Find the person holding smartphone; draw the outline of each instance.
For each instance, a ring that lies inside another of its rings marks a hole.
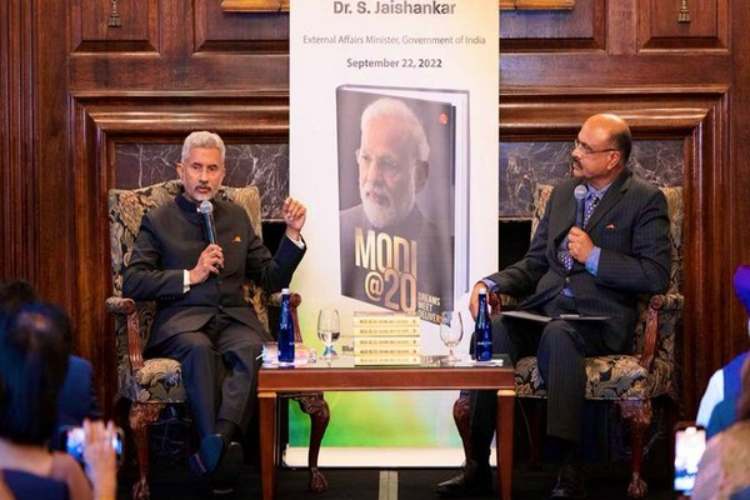
[[[115,452],[112,446],[115,430],[111,422],[105,426],[102,422],[84,422],[85,440],[84,460],[86,467],[86,476],[76,461],[65,453],[49,451],[48,444],[55,427],[57,398],[68,367],[69,352],[59,326],[65,313],[53,305],[35,303],[26,305],[10,317],[0,312],[0,470],[6,485],[15,498],[74,499],[88,499],[107,500],[114,499],[116,494],[116,471]]]

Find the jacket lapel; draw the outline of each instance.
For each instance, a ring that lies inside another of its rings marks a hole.
[[[632,174],[629,169],[624,169],[623,171],[607,192],[603,198],[596,207],[584,229],[588,234],[595,227],[605,214],[611,210],[622,198],[629,188]]]
[[[560,208],[562,216],[561,220],[563,223],[558,225],[554,228],[550,227],[550,232],[552,236],[552,240],[555,244],[555,248],[559,245],[560,241],[566,236],[571,227],[575,224],[576,210],[576,201],[571,192],[570,196],[563,196]]]

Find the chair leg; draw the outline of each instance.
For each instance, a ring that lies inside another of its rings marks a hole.
[[[543,403],[542,400],[528,399],[529,404],[525,407],[530,409],[530,438],[529,467],[535,470],[541,470],[541,450],[543,438],[543,408],[541,407]]]
[[[143,403],[133,402],[129,412],[129,424],[133,432],[135,448],[139,471],[139,478],[133,486],[132,493],[132,498],[136,500],[148,500],[150,496],[148,482],[149,460],[148,426],[155,422],[165,405],[158,403]]]
[[[646,431],[650,425],[652,420],[652,408],[650,400],[635,400],[631,401],[620,401],[619,404],[621,415],[629,422],[631,433],[632,471],[631,480],[628,486],[628,496],[632,498],[644,498],[648,492],[648,485],[642,477],[641,472],[644,450],[644,440]]]
[[[455,402],[453,408],[453,416],[457,429],[462,441],[466,460],[467,460],[472,456],[470,430],[470,400],[468,395],[462,394]]]
[[[311,431],[308,455],[309,481],[309,490],[315,493],[321,493],[327,491],[328,485],[326,478],[318,468],[318,460],[321,443],[330,419],[330,413],[328,405],[321,392],[296,398],[302,411],[310,416],[311,422]]]

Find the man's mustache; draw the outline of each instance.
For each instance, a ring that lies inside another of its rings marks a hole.
[[[378,187],[365,185],[363,190],[365,197],[375,197],[379,199],[386,199],[390,204],[391,200],[389,193],[385,189]]]

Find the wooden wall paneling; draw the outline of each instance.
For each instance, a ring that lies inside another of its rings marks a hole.
[[[76,349],[94,362],[100,399],[110,409],[117,387],[114,331],[112,319],[106,313],[104,300],[112,294],[107,197],[107,190],[114,186],[114,144],[119,141],[159,140],[169,142],[181,142],[190,131],[201,128],[211,129],[219,133],[227,140],[251,138],[255,143],[288,141],[288,96],[276,94],[227,93],[222,95],[207,91],[189,93],[161,92],[72,92],[73,122],[72,144],[75,211],[76,215],[74,237],[78,250],[73,259],[77,277],[77,287],[72,293],[77,304],[76,312],[78,332],[76,339]]]
[[[36,276],[36,255],[34,250],[33,211],[34,190],[33,177],[34,145],[33,141],[34,93],[24,91],[33,88],[33,32],[23,28],[31,24],[34,12],[31,4],[23,0],[12,0],[0,3],[0,67],[4,69],[0,76],[0,169],[0,281],[22,278],[33,282]]]
[[[520,10],[572,10],[577,4],[576,0],[513,0],[515,9]],[[579,3],[582,0],[578,0]]]
[[[586,117],[598,112],[614,111],[628,120],[637,138],[681,138],[686,142],[685,181],[686,225],[684,229],[684,291],[686,303],[682,336],[679,340],[682,372],[682,408],[684,417],[694,416],[697,399],[717,362],[726,356],[725,348],[707,338],[727,330],[733,325],[726,315],[716,314],[732,297],[732,292],[725,282],[714,278],[726,274],[727,259],[714,257],[726,254],[725,242],[730,230],[720,219],[732,209],[730,200],[724,195],[722,183],[731,170],[728,152],[729,141],[728,86],[709,85],[705,86],[674,88],[577,88],[540,87],[500,89],[500,140],[543,140],[572,138]]]
[[[30,218],[35,239],[31,252],[38,270],[34,282],[44,298],[62,306],[71,314],[74,324],[78,318],[76,312],[77,298],[73,292],[77,286],[73,255],[78,249],[72,233],[74,209],[70,171],[71,159],[68,144],[70,118],[67,91],[67,36],[68,4],[57,0],[33,0],[34,20],[25,26],[32,31],[36,46],[35,58],[31,66],[34,82],[31,87],[34,96],[33,109],[35,122],[33,132],[27,139],[33,144],[35,155],[27,173],[34,182],[33,207]]]
[[[289,12],[290,0],[221,0],[221,7],[224,11],[231,12]]]
[[[607,2],[608,13],[607,26],[607,52],[610,56],[625,55],[632,55],[637,53],[637,36],[636,38],[638,13],[637,6],[638,0],[622,0],[614,2]]]
[[[272,91],[288,89],[288,52],[280,49],[288,45],[287,41],[278,39],[287,28],[288,15],[255,17],[247,14],[242,17],[249,28],[244,36],[251,38],[243,41],[236,23],[229,22],[235,15],[223,13],[215,9],[215,0],[171,1],[159,0],[159,26],[160,39],[159,52],[74,52],[69,59],[69,78],[71,89],[77,91],[112,89],[139,91],[207,90],[212,89],[251,91]],[[233,27],[227,39],[221,39],[221,33],[228,23]],[[209,9],[219,17],[209,22],[206,18],[209,14]],[[196,10],[198,15],[206,14],[201,18],[196,18]]]
[[[732,79],[732,126],[731,130],[732,144],[730,149],[732,170],[725,181],[725,194],[731,200],[732,210],[727,224],[729,235],[727,242],[729,249],[729,274],[722,277],[728,283],[737,266],[741,264],[750,265],[750,163],[748,159],[750,155],[750,39],[747,35],[747,28],[750,24],[750,10],[746,1],[734,0],[729,26],[733,33],[732,48],[734,73]],[[748,336],[748,314],[738,300],[733,298],[730,303],[731,329],[726,335],[730,340],[729,345],[725,346],[725,351],[729,356],[750,349],[750,340]]]
[[[573,10],[532,12],[526,11],[502,11],[500,19],[501,49],[504,53],[534,51],[604,50],[606,42],[607,9],[605,0],[578,0]]]
[[[110,295],[106,290],[107,280],[102,277],[109,275],[108,259],[104,259],[109,253],[109,237],[96,229],[107,224],[107,212],[106,189],[109,171],[101,166],[105,152],[105,135],[85,107],[75,99],[70,99],[74,115],[73,129],[71,134],[73,155],[72,172],[75,221],[73,236],[77,249],[74,259],[76,274],[76,321],[78,333],[76,340],[76,350],[93,363],[95,372],[97,393],[105,408],[109,410],[115,398],[117,386],[113,329],[107,327],[109,321],[103,301]]]
[[[160,52],[160,0],[118,0],[117,7],[119,26],[110,26],[109,22],[113,12],[113,2],[109,0],[71,0],[70,8],[72,52]]]
[[[639,0],[639,19],[638,36],[640,49],[645,52],[654,51],[677,50],[685,52],[699,52],[711,51],[726,52],[729,48],[729,21],[728,16],[730,0],[688,0],[689,22],[679,22],[680,2],[659,0]]]
[[[288,53],[289,45],[289,14],[269,14],[261,16],[255,16],[233,12],[225,12],[215,0],[193,0],[194,8],[195,51],[283,53]]]
[[[500,62],[501,88],[510,87],[547,85],[584,87],[593,85],[619,87],[626,86],[650,88],[656,86],[673,86],[716,84],[727,84],[730,80],[733,69],[730,54],[710,52],[687,61],[683,54],[676,51],[660,54],[651,54],[647,56],[636,54],[608,55],[605,51],[573,52],[550,54],[525,52],[501,53]],[[501,48],[506,43],[501,40]]]
[[[221,0],[221,8],[227,12],[252,12],[256,13],[260,12],[264,13],[271,12],[289,12],[290,0]],[[569,10],[575,8],[576,0],[498,0],[499,8],[505,10],[523,9],[532,10]]]

